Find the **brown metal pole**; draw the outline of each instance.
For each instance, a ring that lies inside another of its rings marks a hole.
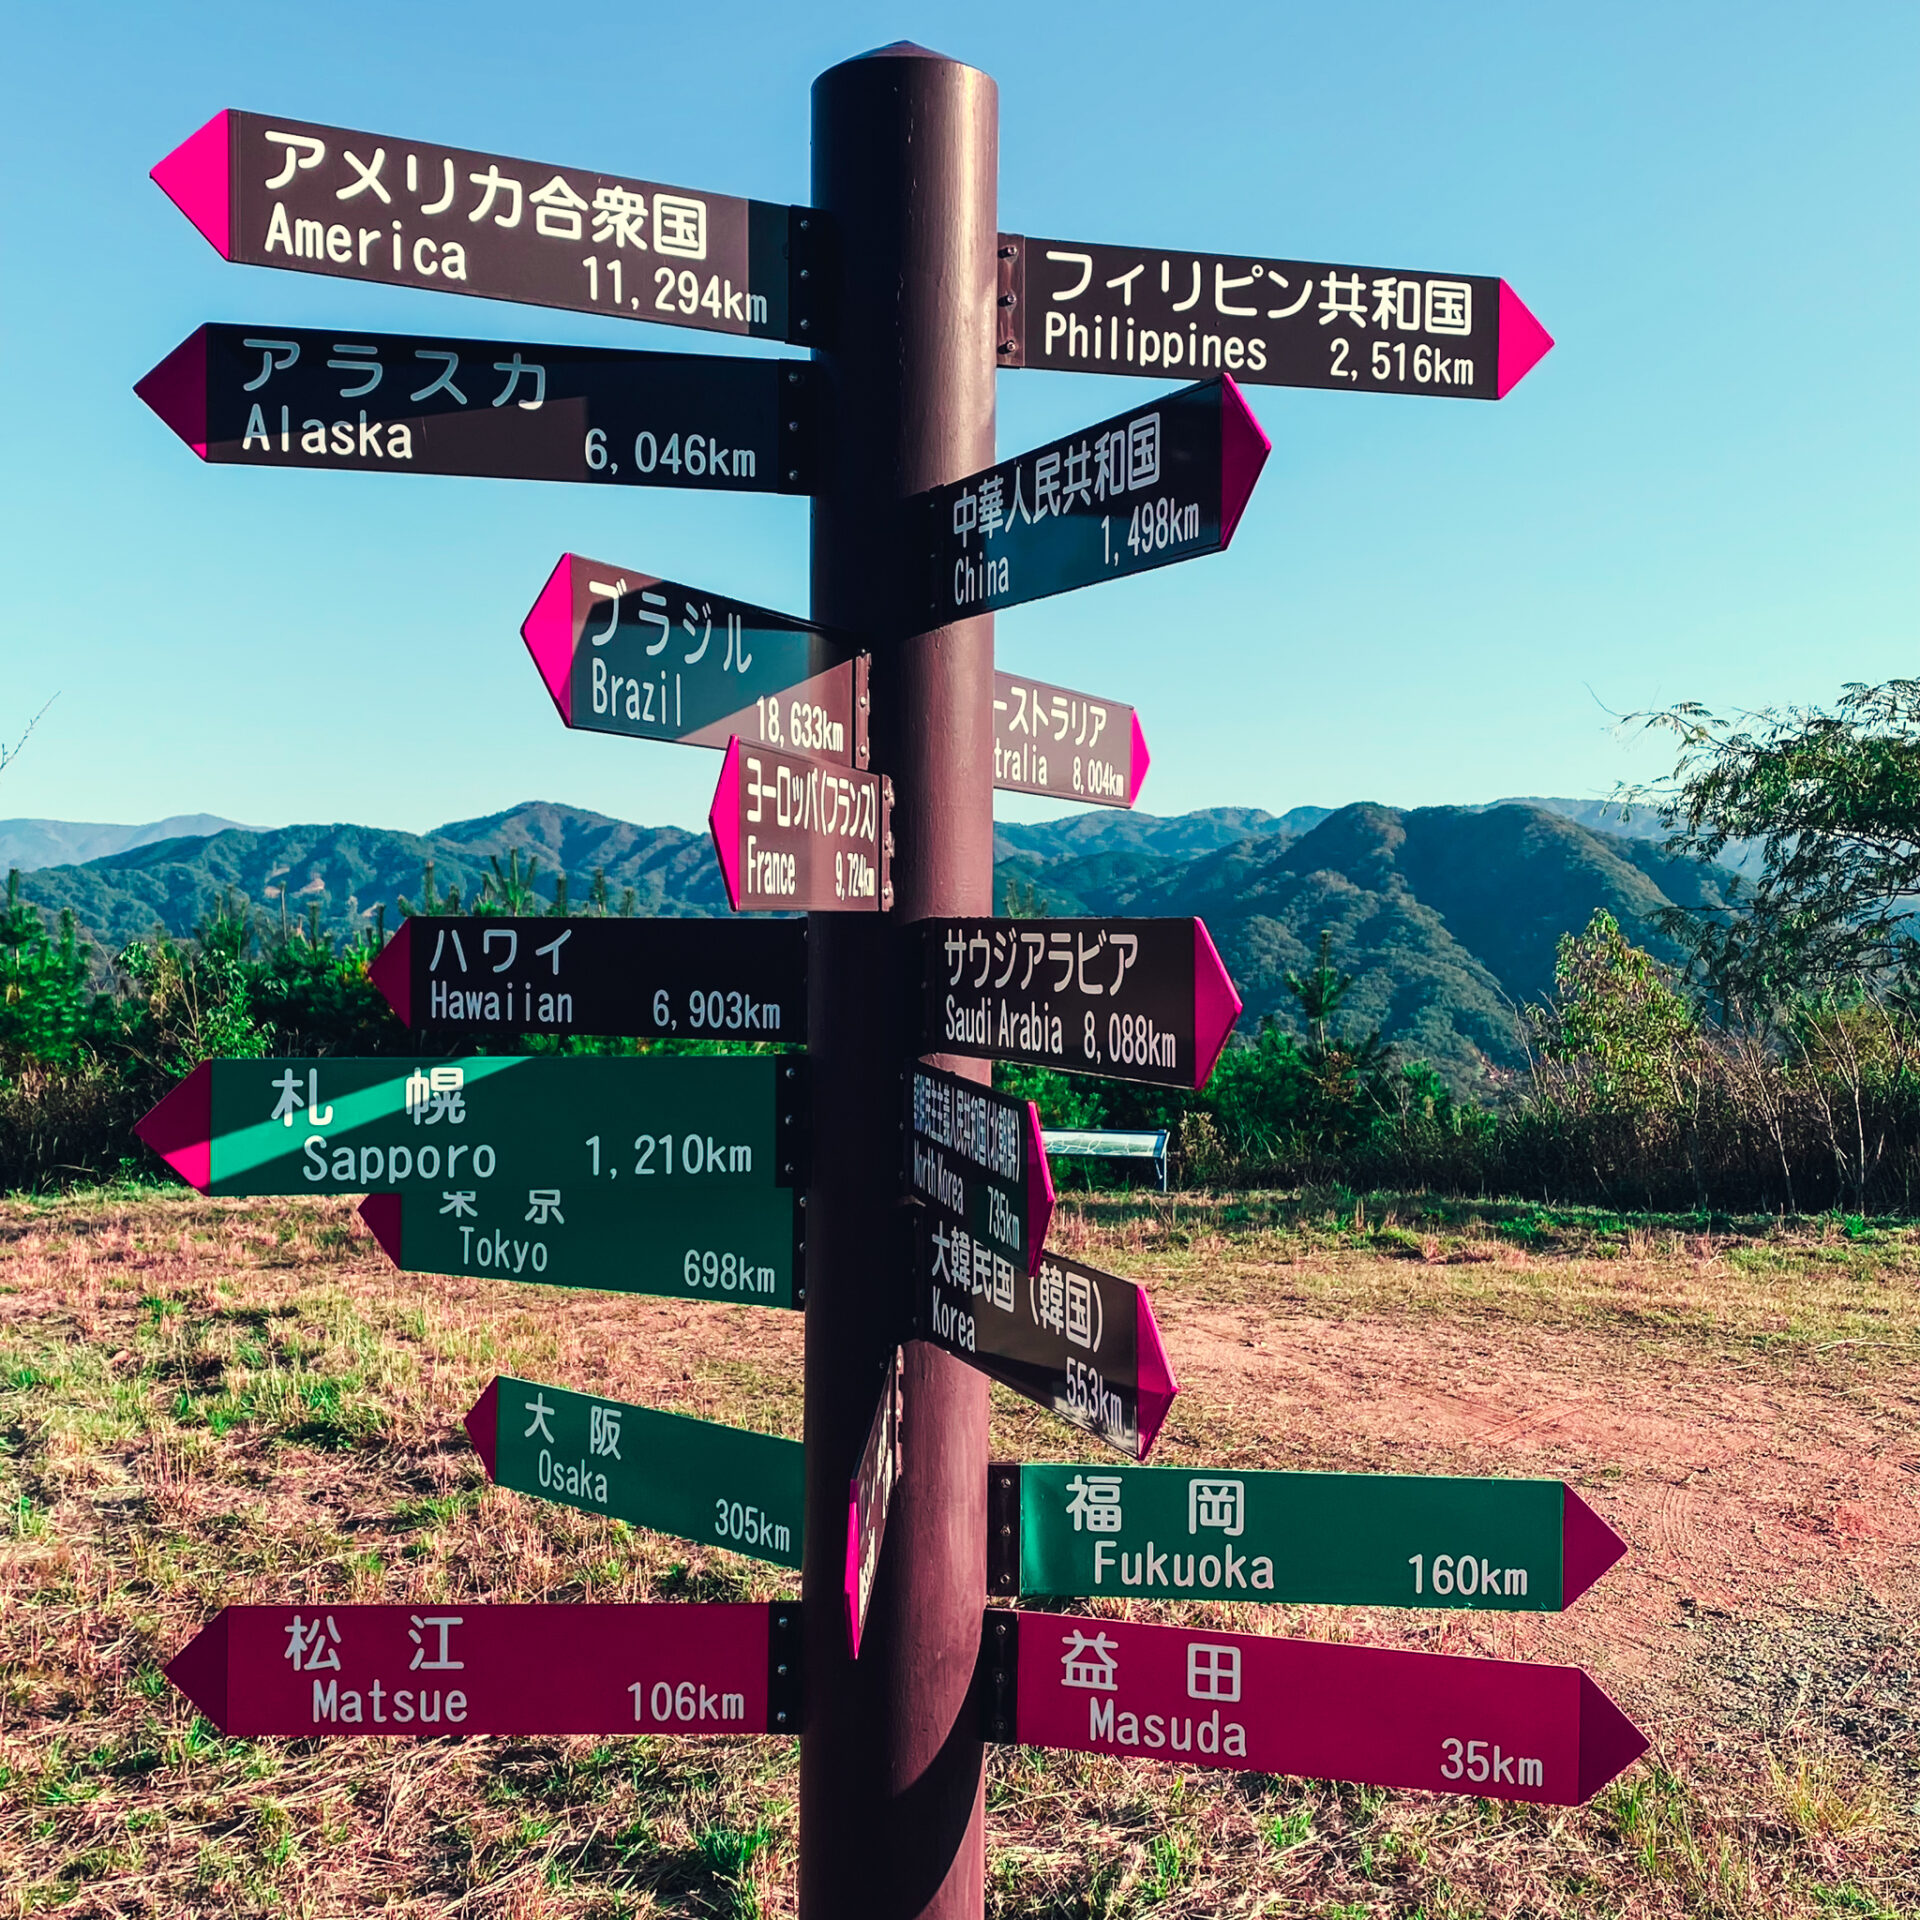
[[[903,43],[823,73],[813,87],[813,215],[822,225],[800,252],[826,280],[821,367],[826,459],[812,520],[813,615],[873,640],[873,765],[896,785],[893,915],[816,914],[809,933],[810,1050],[814,1080],[814,1164],[807,1211],[805,1685],[800,1801],[799,1905],[803,1920],[975,1920],[984,1904],[982,1751],[970,1691],[984,1605],[987,1400],[982,1376],[923,1345],[907,1349],[902,1460],[859,1663],[847,1659],[842,1593],[847,1489],[909,1300],[900,1253],[900,1073],[915,1052],[899,925],[932,914],[992,911],[992,618],[898,639],[901,613],[928,603],[926,531],[901,515],[906,497],[991,464],[994,454],[998,91],[980,71]],[[953,1069],[986,1077],[984,1064],[953,1062]]]

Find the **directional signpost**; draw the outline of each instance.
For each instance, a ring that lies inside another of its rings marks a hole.
[[[940,919],[920,923],[921,1046],[929,1051],[1015,1061],[1183,1088],[1203,1087],[1243,1005],[1199,919]]]
[[[535,1033],[798,1042],[807,1038],[805,922],[595,917],[416,916],[404,920],[369,967],[369,977],[404,1024],[457,1038]]]
[[[891,910],[891,787],[884,777],[750,744],[730,740],[708,819],[730,906],[736,911],[884,912]]]
[[[1567,1485],[1552,1480],[1027,1464],[992,1468],[989,1591],[997,1594],[1550,1612],[1572,1605],[1625,1551],[1625,1544]]]
[[[1647,1742],[1594,1683],[1578,1669],[1049,1614],[989,1612],[983,1639],[992,1737],[1069,1750],[1557,1805],[1583,1802],[1647,1748]]]
[[[167,1665],[168,1678],[222,1734],[234,1737],[640,1734],[759,1734],[791,1732],[799,1723],[797,1607],[777,1604],[469,1604],[335,1605],[322,1601],[304,1606],[241,1605],[224,1608]]]
[[[485,1388],[463,1424],[491,1479],[522,1494],[793,1568],[800,1567],[803,1532],[803,1449],[798,1442],[500,1375]]]
[[[1100,245],[1000,235],[1001,304],[1000,365],[1185,378],[1218,371],[1244,383],[1485,399],[1502,399],[1554,343],[1507,283],[1498,278]]]
[[[848,1483],[844,1593],[849,1657],[857,1662],[868,1608],[881,1557],[888,1514],[901,1469],[903,1355],[897,1348],[886,1371],[859,1465]]]
[[[832,661],[836,645],[821,628],[712,592],[568,554],[557,565],[520,631],[564,722],[572,728],[724,749],[731,737],[864,769],[868,763],[868,655]]]
[[[950,1231],[968,1233],[996,1267],[1007,1264],[1023,1278],[1038,1270],[1054,1204],[1054,1191],[1035,1104],[996,1093],[976,1082],[929,1067],[915,1065],[907,1075],[906,1176],[910,1193]]]
[[[813,485],[809,363],[334,330],[207,324],[191,335],[135,386],[142,399],[197,454],[209,463],[801,494]]]
[[[994,788],[1131,809],[1149,768],[1150,758],[1138,717],[1133,707],[996,671],[994,690]]]
[[[931,583],[921,620],[938,625],[1226,549],[1271,446],[1229,377],[1220,377],[1176,392],[923,496],[930,537]]]

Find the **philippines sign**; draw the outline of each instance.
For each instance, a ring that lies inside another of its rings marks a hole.
[[[859,1463],[847,1486],[846,1553],[843,1583],[849,1656],[858,1660],[867,1611],[880,1562],[891,1499],[902,1468],[902,1412],[904,1356],[897,1347],[886,1365],[884,1380]]]
[[[987,1615],[983,1652],[989,1680],[988,1731],[995,1738],[1057,1749],[1557,1805],[1583,1803],[1647,1749],[1647,1741],[1597,1685],[1578,1669],[1100,1619],[992,1611]]]
[[[910,1193],[952,1230],[963,1230],[991,1248],[994,1260],[1011,1260],[1022,1278],[1037,1271],[1054,1207],[1054,1189],[1035,1104],[996,1093],[990,1086],[917,1064],[907,1073],[906,1177]]]
[[[209,463],[797,494],[812,486],[808,363],[364,332],[207,324],[138,382],[135,391],[176,435]]]
[[[1228,546],[1271,445],[1229,377],[1219,377],[1142,404],[1135,409],[920,497],[928,522],[931,579],[925,624],[935,626],[1218,551]]]
[[[865,769],[868,763],[868,655],[834,660],[838,650],[822,628],[712,592],[568,554],[558,563],[520,631],[565,725],[573,728],[724,749],[730,737]]]
[[[504,1376],[491,1380],[463,1422],[471,1442],[494,1483],[525,1495],[793,1568],[801,1566],[804,1500],[804,1450],[799,1442]]]
[[[222,1610],[166,1666],[167,1677],[217,1729],[230,1737],[669,1734],[779,1734],[798,1730],[798,1609],[790,1604],[497,1604],[335,1605],[322,1602],[296,1606],[233,1605]]]
[[[805,211],[624,177],[228,109],[216,115],[150,171],[152,177],[224,260],[780,340],[809,338],[806,316],[789,314],[790,250],[804,235]]]
[[[1245,383],[1495,400],[1504,397],[1554,344],[1508,283],[1495,277],[1148,249],[1001,235],[1000,364],[1154,377],[1220,372]]]
[[[1014,1262],[933,1213],[923,1213],[917,1225],[913,1321],[915,1337],[926,1340],[1137,1461],[1146,1458],[1178,1391],[1145,1288],[1047,1251],[1032,1275],[1020,1275]]]
[[[1556,1480],[1059,1465],[994,1466],[991,1495],[1008,1531],[990,1528],[990,1590],[1006,1594],[1552,1612],[1570,1605],[1625,1553],[1625,1543],[1568,1487]]]
[[[369,978],[405,1025],[459,1037],[539,1033],[661,1038],[805,1041],[807,1029],[805,922],[584,916],[572,918],[417,915],[404,920],[369,967]]]
[[[735,740],[730,741],[709,814],[709,825],[730,904],[734,911],[887,911],[891,909],[891,782],[882,777]]]
[[[1133,807],[1151,760],[1133,707],[996,671],[994,697],[994,787],[1114,807]]]
[[[1189,1089],[1204,1086],[1243,1006],[1203,923],[1197,919],[940,919],[920,921],[921,1049],[1031,1064]]]

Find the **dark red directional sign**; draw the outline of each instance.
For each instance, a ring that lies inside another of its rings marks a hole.
[[[166,1667],[167,1676],[222,1733],[238,1737],[341,1735],[759,1734],[798,1731],[798,1608],[790,1604],[489,1604],[335,1605],[322,1601],[302,1606],[231,1606],[220,1611]]]
[[[365,332],[209,324],[200,328],[135,385],[140,396],[188,446],[210,463],[802,494],[811,487],[810,371],[807,363]]]
[[[994,698],[994,787],[1127,809],[1133,806],[1151,762],[1144,736],[1133,707],[1018,676],[996,672]]]
[[[216,115],[152,170],[152,177],[225,260],[803,343],[810,339],[805,315],[789,313],[790,251],[806,241],[806,211],[623,177],[229,109]]]
[[[1049,1614],[989,1612],[983,1638],[989,1736],[1020,1743],[1125,1757],[1560,1805],[1583,1803],[1647,1749],[1647,1741],[1596,1684],[1578,1669]]]
[[[840,659],[826,632],[811,624],[715,593],[568,554],[557,565],[520,631],[563,720],[569,727],[723,749],[731,738],[863,768],[868,765],[868,655]]]
[[[880,776],[738,741],[730,740],[708,819],[729,900],[734,911],[886,911],[891,908],[891,783]]]
[[[927,1340],[1136,1460],[1145,1460],[1178,1390],[1144,1287],[1046,1251],[1033,1275],[1020,1274],[1016,1263],[929,1211],[917,1221],[912,1323],[916,1337]]]
[[[908,510],[927,514],[931,574],[925,624],[939,625],[1221,550],[1229,544],[1271,444],[1229,377],[1220,377],[1141,403],[1137,408],[929,493]]]
[[[892,1495],[901,1470],[903,1353],[897,1347],[888,1361],[884,1379],[860,1462],[848,1485],[844,1585],[849,1656],[858,1660],[867,1610],[878,1569]]]
[[[419,915],[404,921],[369,967],[369,977],[405,1025],[459,1036],[531,1033],[606,1035],[642,1038],[805,1040],[807,1027],[805,922],[583,916],[572,918]]]
[[[1244,383],[1492,399],[1502,398],[1554,344],[1505,280],[1489,277],[1136,248],[1001,235],[1000,364],[1156,377],[1222,372]]]
[[[1203,1087],[1243,1005],[1200,919],[1090,919],[938,919],[919,922],[923,1050],[1023,1062],[1123,1079],[1190,1088]]]
[[[1054,1207],[1054,1187],[1034,1103],[995,1092],[991,1087],[922,1064],[908,1069],[904,1169],[910,1193],[952,1230],[964,1230],[991,1249],[995,1259],[1011,1260],[1020,1276],[1031,1275],[1039,1266]]]

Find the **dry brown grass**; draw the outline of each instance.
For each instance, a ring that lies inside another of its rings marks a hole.
[[[1920,1577],[1920,1247],[1909,1234],[1582,1232],[1427,1216],[1416,1202],[1329,1219],[1247,1200],[1091,1200],[1056,1237],[1151,1283],[1185,1387],[1159,1457],[1255,1465],[1560,1474],[1633,1543],[1630,1558],[1564,1617],[1215,1608],[1243,1627],[1582,1663],[1651,1733],[1654,1753],[1584,1810],[1546,1810],[1003,1749],[991,1760],[989,1911],[1009,1915],[1890,1915],[1920,1912]],[[769,1597],[792,1587],[784,1573],[488,1488],[457,1422],[489,1375],[505,1370],[793,1435],[800,1431],[798,1317],[393,1274],[340,1202],[222,1203],[175,1195],[0,1207],[0,1914],[779,1914],[791,1911],[794,1751],[781,1741],[226,1742],[182,1707],[157,1667],[222,1603],[276,1599]],[[1030,1408],[995,1397],[1001,1457],[1075,1457],[1075,1437]]]

